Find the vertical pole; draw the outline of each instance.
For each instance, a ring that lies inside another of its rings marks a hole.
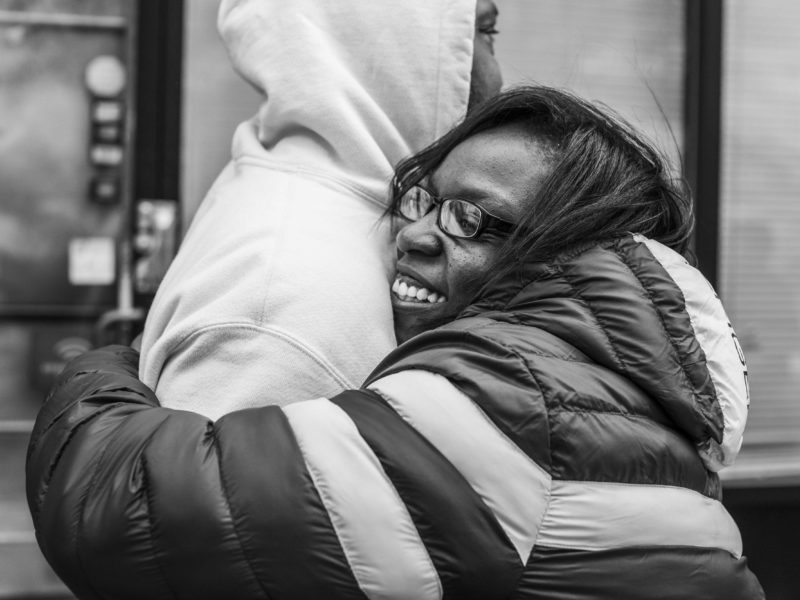
[[[137,66],[136,121],[134,199],[131,208],[135,227],[138,201],[142,199],[159,199],[180,202],[181,136],[182,112],[184,0],[140,0],[137,24]],[[152,294],[134,290],[136,307],[148,308],[152,301]],[[177,206],[175,214],[181,214]]]
[[[135,198],[179,199],[181,107],[183,40],[183,0],[143,0],[139,2],[137,51],[136,144],[136,169]]]
[[[686,129],[685,174],[694,195],[696,226],[694,246],[700,269],[714,286],[718,286],[720,186],[721,148],[721,103],[723,12],[722,0],[685,0],[686,20],[686,50],[685,125]]]

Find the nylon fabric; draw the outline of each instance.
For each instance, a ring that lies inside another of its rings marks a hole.
[[[644,244],[682,291],[693,331],[702,350],[708,357],[708,372],[714,387],[724,420],[724,431],[718,439],[704,440],[700,445],[701,454],[710,469],[717,471],[732,464],[741,447],[750,400],[749,394],[746,363],[735,333],[713,288],[681,257],[657,242],[638,236],[637,241]]]
[[[438,581],[428,555],[408,512],[371,449],[359,435],[355,425],[339,407],[325,398],[293,404],[283,409],[296,438],[315,486],[330,516],[332,524],[354,576],[364,594],[372,600],[409,597],[424,599],[438,599]]]
[[[605,550],[622,547],[693,546],[725,550],[738,559],[742,553],[742,540],[735,524],[720,502],[683,488],[645,485],[555,481],[552,486],[547,514],[540,528],[537,546],[583,550]]]
[[[542,402],[537,383],[519,355],[490,337],[478,334],[484,321],[472,322],[457,321],[456,324],[444,326],[431,333],[421,334],[404,344],[386,358],[376,369],[364,385],[368,387],[382,377],[405,370],[417,370],[434,372],[445,377],[476,403],[496,426],[539,466],[549,472],[550,466],[549,439],[546,410]],[[476,330],[469,331],[471,325],[477,325]]]
[[[427,439],[455,466],[492,511],[515,548],[521,563],[525,563],[533,547],[547,505],[551,476],[528,457],[495,426],[467,396],[456,388],[443,376],[420,370],[407,370],[384,377],[367,387],[381,395],[401,416]]]
[[[374,450],[411,514],[441,578],[441,590],[446,598],[479,599],[511,592],[527,556],[520,561],[495,517],[454,466],[438,453],[437,449],[406,424],[376,394],[352,391],[340,395],[334,400],[355,422],[361,434]],[[504,589],[498,582],[508,582]]]
[[[619,241],[615,247],[621,259],[646,291],[659,319],[664,338],[670,345],[676,361],[680,368],[680,382],[693,394],[693,403],[675,403],[672,398],[677,397],[670,388],[670,381],[664,383],[666,395],[661,402],[683,428],[697,441],[713,438],[718,439],[722,436],[723,417],[707,367],[706,358],[694,332],[691,315],[687,310],[683,292],[670,275],[653,256],[646,244],[637,242],[633,236]],[[709,290],[710,286],[696,270],[692,269]]]
[[[637,248],[621,247],[620,241],[589,248],[578,256],[556,261],[549,275],[554,281],[540,280],[526,288],[517,298],[525,303],[517,308],[525,313],[525,323],[540,328],[570,342],[596,362],[630,379],[655,398],[672,419],[677,420],[683,430],[697,440],[708,438],[708,422],[698,418],[698,408],[694,402],[675,401],[689,391],[694,396],[697,376],[686,370],[649,292],[658,292],[654,289],[646,290],[620,255],[627,257]],[[660,296],[671,294],[677,297],[679,291],[674,285],[661,291]],[[575,308],[575,313],[564,318],[562,304]],[[685,318],[686,327],[681,335],[690,337],[692,333]],[[539,303],[544,303],[545,311],[540,310]]]
[[[249,410],[228,414],[214,425],[220,456],[220,470],[236,528],[248,554],[248,561],[270,596],[280,598],[284,589],[293,589],[299,598],[362,599],[366,598],[356,582],[327,512],[309,474],[287,418],[276,406],[262,411]],[[258,457],[280,457],[266,462]],[[213,565],[206,565],[210,574],[215,572]]]
[[[196,598],[220,596],[233,588],[244,595],[265,597],[266,593],[253,568],[251,552],[233,517],[233,506],[222,479],[219,449],[206,419],[194,414],[176,415],[162,410],[163,421],[156,427],[147,422],[148,412],[135,415],[126,420],[117,433],[122,440],[142,429],[152,431],[139,456],[141,475],[141,497],[159,571],[168,583],[169,589],[184,589],[186,594]],[[113,458],[107,469],[108,475],[116,479],[126,477],[127,456],[113,457],[113,450],[104,455],[104,462]],[[113,561],[116,553],[104,548],[101,555],[87,559],[88,564],[109,563],[106,572],[116,577]],[[102,507],[105,500],[101,495],[90,498],[98,505],[86,507],[92,514],[103,515]],[[168,483],[183,476],[190,477],[192,483],[177,490]],[[122,481],[105,483],[99,481],[94,484],[108,490],[121,485]],[[233,561],[220,560],[225,554],[235,557]],[[175,439],[183,440],[180,448],[175,448]],[[88,536],[97,540],[99,532]],[[106,523],[97,523],[100,528],[108,527]]]
[[[201,526],[193,525],[194,534],[204,541],[218,544],[207,559],[212,565],[219,554],[229,553],[238,558],[242,558],[230,535],[229,523],[214,505],[214,496],[170,506],[164,514],[154,515],[151,502],[158,487],[150,476],[150,468],[154,463],[153,455],[148,456],[153,436],[167,428],[171,415],[158,409],[148,412],[122,405],[120,409],[103,422],[93,421],[82,427],[77,435],[88,440],[114,439],[115,444],[107,444],[103,452],[99,453],[83,486],[78,488],[56,478],[53,483],[71,492],[58,497],[50,495],[49,500],[59,502],[61,513],[59,517],[69,523],[74,523],[75,539],[73,548],[58,549],[59,543],[54,544],[56,554],[44,552],[49,561],[57,563],[61,551],[71,553],[77,573],[85,570],[84,565],[92,565],[87,582],[99,597],[141,598],[146,597],[171,598],[175,572],[165,572],[162,550],[163,531],[159,526],[161,518],[181,520],[182,507],[193,508],[195,517],[204,516],[209,519]],[[258,586],[243,563],[238,560],[222,564],[211,582],[212,590],[219,591],[221,586],[257,595]],[[119,578],[131,576],[131,580],[124,590],[117,589]],[[193,479],[195,486],[207,491],[208,480]],[[94,396],[94,401],[117,400],[100,392]],[[66,452],[89,447],[72,441]],[[110,426],[107,436],[101,436],[98,430]],[[75,571],[71,571],[66,581],[74,580]],[[119,544],[117,536],[124,536],[125,544]],[[45,504],[43,514],[51,513],[51,509]],[[186,469],[186,463],[180,463],[181,469]],[[210,501],[211,513],[201,509],[209,508]],[[72,461],[68,453],[64,458]],[[194,589],[194,583],[186,587]]]
[[[38,531],[58,531],[58,535],[50,538],[37,534],[40,549],[57,574],[78,598],[102,598],[95,573],[84,571],[78,548],[79,548],[82,523],[81,499],[86,496],[100,457],[91,446],[81,446],[73,443],[60,448],[56,455],[63,461],[78,461],[83,467],[75,473],[54,469],[46,485],[35,498],[29,501]],[[155,548],[145,539],[140,540],[136,548],[128,556],[134,558],[133,570],[144,588],[154,581],[163,583],[153,558]],[[112,437],[119,422],[115,420],[92,428],[92,439],[99,443],[103,443]],[[48,456],[55,446],[46,442],[37,447],[38,452],[29,453],[28,464],[35,468],[42,464],[37,461],[37,456]],[[159,592],[160,597],[166,597],[163,584]],[[110,504],[112,510],[120,510],[120,505]],[[59,494],[48,493],[50,489],[58,489]],[[78,572],[84,577],[75,577]],[[135,516],[137,511],[129,510]]]
[[[516,276],[498,284],[464,312],[462,316],[480,315],[523,324],[543,330],[567,342],[599,365],[628,378],[654,399],[684,433],[703,449],[712,441],[721,439],[725,420],[731,424],[732,444],[743,428],[746,411],[741,408],[747,403],[743,364],[727,316],[702,275],[671,250],[639,236],[631,234],[608,242],[580,247],[549,262],[526,264]],[[714,304],[714,319],[702,320],[719,339],[728,342],[701,348],[690,315],[710,302]],[[739,382],[739,392],[723,403],[717,396],[709,367],[712,363],[727,366],[726,377]],[[681,265],[680,282],[691,284],[684,291],[651,252],[656,247],[664,263]],[[684,301],[685,291],[693,299],[689,309]]]
[[[550,412],[551,444],[553,459],[553,479],[571,481],[634,483],[663,486],[680,486],[713,498],[719,497],[720,489],[719,478],[707,471],[693,444],[672,427],[665,427],[654,421],[635,414],[606,410],[601,407],[588,408],[566,398],[561,406],[554,406]],[[579,437],[572,434],[576,431],[583,432]]]
[[[607,551],[573,551],[542,547],[535,550],[519,583],[518,592],[511,598],[518,600],[727,600],[735,598],[746,600],[764,599],[764,595],[757,580],[748,569],[744,558],[735,561],[731,569],[731,554],[721,550],[683,547],[669,548],[634,547]]]

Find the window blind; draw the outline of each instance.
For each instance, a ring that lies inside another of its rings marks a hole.
[[[735,466],[722,474],[728,485],[780,485],[800,482],[800,260],[800,107],[800,5],[792,0],[732,0],[724,5],[721,206],[720,211],[720,291],[748,361],[751,396],[751,405],[743,449]]]
[[[586,98],[602,102],[640,128],[678,165],[679,150],[683,142],[683,110],[685,43],[684,0],[660,0],[656,2],[637,0],[503,0],[497,3],[500,9],[496,50],[506,84],[537,83],[569,89]]]

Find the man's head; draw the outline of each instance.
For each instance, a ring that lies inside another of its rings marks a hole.
[[[473,58],[468,105],[468,110],[472,110],[476,106],[488,98],[500,91],[502,84],[502,77],[499,65],[494,54],[494,37],[498,32],[496,28],[499,11],[492,0],[477,0],[476,8],[475,33],[473,47]]]
[[[482,104],[459,125],[435,143],[398,166],[393,183],[392,209],[397,229],[397,272],[392,293],[398,342],[452,320],[475,299],[481,288],[525,263],[548,258],[578,244],[636,232],[658,240],[680,252],[685,251],[693,224],[690,198],[674,185],[663,157],[632,128],[608,112],[565,92],[544,87],[527,87],[506,91]]]

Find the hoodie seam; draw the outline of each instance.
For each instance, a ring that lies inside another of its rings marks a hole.
[[[171,356],[185,348],[192,341],[202,335],[219,329],[240,330],[252,331],[283,340],[309,358],[331,377],[336,383],[345,389],[358,388],[354,384],[329,362],[324,357],[322,353],[317,351],[299,338],[284,330],[274,327],[267,327],[246,322],[236,322],[232,321],[210,324],[194,329],[173,346],[168,356]]]

